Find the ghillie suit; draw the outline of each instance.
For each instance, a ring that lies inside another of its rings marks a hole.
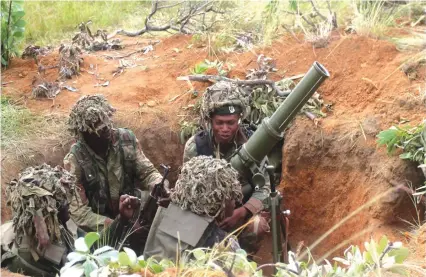
[[[90,95],[81,97],[73,106],[68,120],[68,129],[74,136],[78,137],[82,132],[97,133],[101,129],[105,127],[112,128],[112,117],[116,110],[115,108],[111,106],[103,95],[98,94],[96,95]]]
[[[12,223],[4,223],[13,225],[14,238],[12,247],[2,240],[2,250],[7,252],[1,256],[10,270],[16,272],[20,269],[32,276],[54,276],[55,267],[62,264],[69,250],[73,248],[74,240],[77,236],[77,226],[69,220],[68,211],[68,202],[76,196],[75,177],[60,167],[53,168],[46,164],[27,168],[19,174],[19,178],[11,181],[6,188],[7,204],[12,208]]]
[[[179,256],[187,250],[200,247],[212,247],[216,244],[222,242],[228,235],[218,225],[225,216],[228,201],[240,202],[242,198],[241,186],[238,180],[238,174],[226,161],[205,156],[197,156],[184,164],[175,187],[171,193],[171,202],[168,208],[159,208],[152,225],[144,252],[144,258],[155,256],[175,260],[177,246],[179,245]],[[239,247],[235,240],[230,239],[231,247],[234,251]]]
[[[74,200],[70,206],[71,216],[81,228],[91,231],[101,229],[115,218],[118,214],[119,200],[120,195],[125,194],[136,196],[144,200],[152,187],[163,178],[154,166],[144,154],[135,135],[131,130],[123,128],[113,128],[112,116],[116,110],[108,102],[103,95],[88,95],[80,98],[71,110],[68,122],[68,129],[77,139],[64,159],[64,167],[76,176],[83,205],[79,205]],[[102,131],[108,133],[108,138],[106,142],[108,150],[104,158],[97,154],[85,139],[84,134],[98,134]]]
[[[72,45],[61,45],[59,49],[60,58],[59,65],[59,79],[66,78],[71,79],[73,75],[78,75],[80,71],[80,65],[83,63],[82,52],[80,48]]]
[[[109,43],[107,34],[105,30],[99,30],[93,35],[89,27],[92,22],[88,21],[89,22],[83,22],[78,25],[79,32],[74,36],[72,40],[74,44],[78,45],[84,49],[91,51],[95,51],[108,50],[112,49],[114,50],[118,50],[123,48],[119,39],[115,39],[110,42]]]

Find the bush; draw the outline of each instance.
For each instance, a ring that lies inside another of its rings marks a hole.
[[[11,57],[18,56],[19,45],[23,41],[24,36],[26,21],[22,19],[25,14],[23,7],[23,1],[16,1],[11,0],[7,1],[1,1],[1,54],[2,52],[1,61],[2,66],[9,66]]]

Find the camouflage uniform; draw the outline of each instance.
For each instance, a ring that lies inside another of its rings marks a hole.
[[[78,226],[86,230],[93,230],[101,229],[118,215],[118,205],[120,195],[127,194],[139,197],[143,200],[148,196],[147,192],[152,186],[161,181],[162,176],[144,154],[136,137],[132,131],[124,128],[113,129],[111,117],[115,111],[102,95],[83,96],[74,106],[71,112],[69,122],[69,128],[77,138],[77,142],[73,144],[70,151],[64,159],[64,167],[77,177],[77,183],[82,202],[74,201],[70,202],[70,214]],[[101,127],[110,129],[111,134],[106,157],[102,158],[93,151],[85,141],[82,132],[97,133]],[[100,126],[94,128],[96,122],[102,122]]]
[[[92,230],[103,227],[106,218],[114,218],[118,213],[118,201],[121,194],[133,194],[134,187],[144,191],[151,190],[152,186],[161,181],[162,176],[144,154],[137,139],[130,130],[120,129],[112,129],[112,139],[106,159],[106,161],[93,152],[93,151],[82,139],[73,145],[70,152],[64,159],[64,167],[77,177],[77,182],[82,202],[74,201],[70,203],[70,213],[75,222],[81,227],[85,227]],[[95,201],[96,195],[104,185],[104,189],[109,189],[109,196],[112,203],[105,203],[106,207],[100,207],[100,201]],[[122,133],[127,133],[127,140],[119,138]],[[99,210],[99,214],[95,212]]]

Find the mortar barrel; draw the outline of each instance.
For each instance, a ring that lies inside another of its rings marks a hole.
[[[231,165],[241,173],[247,172],[253,163],[259,164],[263,159],[283,137],[283,132],[292,120],[324,81],[330,76],[326,68],[316,61],[307,73],[294,89],[273,114],[270,118],[265,118],[260,126],[250,138],[242,147],[237,155],[233,156],[231,160]]]

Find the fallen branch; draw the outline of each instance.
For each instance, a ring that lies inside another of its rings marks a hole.
[[[280,96],[285,96],[290,94],[290,92],[284,92],[282,91],[276,86],[275,81],[269,80],[238,80],[216,75],[204,75],[196,74],[198,75],[194,75],[182,76],[178,77],[177,80],[186,81],[210,82],[225,81],[234,83],[238,85],[245,85],[249,86],[258,85],[268,85],[274,89]]]
[[[154,43],[137,50],[124,55],[118,56],[102,55],[103,56],[109,59],[121,59],[126,58],[132,55],[143,52],[145,53],[145,52],[149,51],[152,47],[153,46],[161,42],[159,41],[155,41]]]

